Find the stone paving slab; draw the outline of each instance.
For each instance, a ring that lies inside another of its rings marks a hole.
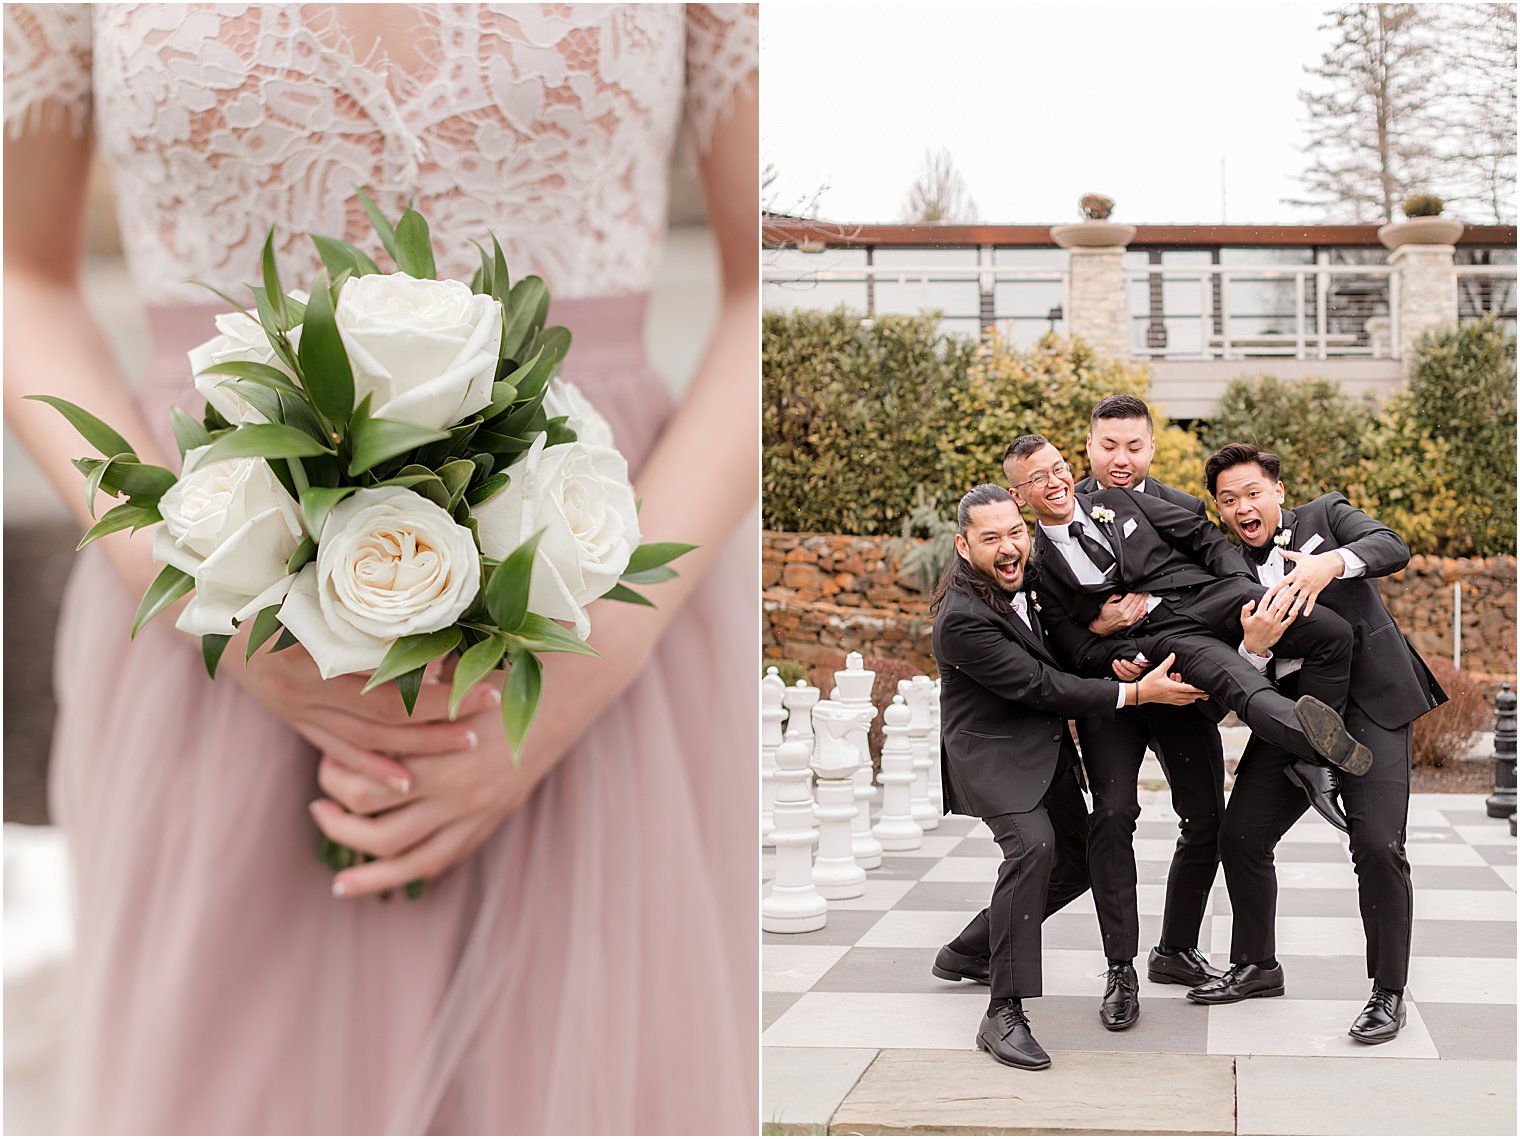
[[[1251,1056],[1237,1059],[1238,1134],[1267,1135],[1516,1135],[1516,1069],[1513,1061],[1384,1060]]]
[[[1052,1051],[1052,1067],[1033,1073],[996,1065],[976,1050],[907,1049],[882,1051],[844,1099],[829,1124],[830,1134],[1030,1134],[1215,1135],[1235,1132],[1234,1061],[1229,1057]]]
[[[822,1130],[878,1053],[875,1049],[774,1047],[763,1049],[762,1121],[766,1130],[795,1128],[801,1133]]]

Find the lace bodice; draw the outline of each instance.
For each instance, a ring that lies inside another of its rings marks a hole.
[[[378,252],[352,186],[363,185],[393,219],[410,196],[433,224],[440,274],[468,279],[479,260],[469,241],[493,230],[503,242],[514,277],[538,272],[558,296],[578,297],[646,291],[659,263],[667,210],[669,158],[683,115],[701,147],[709,146],[735,93],[753,88],[759,42],[754,6],[664,5],[409,5],[415,25],[391,55],[350,35],[342,9],[283,5],[5,5],[4,118],[10,137],[41,127],[91,130],[114,181],[126,258],[147,304],[202,302],[210,295],[185,280],[194,276],[228,291],[253,278],[267,225],[277,224],[290,279],[313,274],[320,265],[304,231],[340,236]]]

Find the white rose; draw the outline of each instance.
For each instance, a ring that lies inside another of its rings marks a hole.
[[[229,362],[249,362],[272,366],[293,379],[294,375],[274,351],[259,321],[242,312],[216,314],[214,321],[219,335],[189,350],[188,355],[194,384],[198,392],[231,424],[266,423],[265,417],[228,388],[221,386],[235,377],[220,373],[200,375],[205,368]],[[301,327],[297,326],[287,333],[293,348],[299,345]],[[298,290],[290,294],[304,303],[308,294]]]
[[[473,508],[484,554],[502,560],[541,528],[545,530],[537,550],[529,592],[529,609],[546,617],[573,622],[578,635],[585,639],[591,627],[584,607],[611,589],[625,570],[640,538],[635,497],[628,478],[626,460],[619,451],[578,442],[545,447],[545,435],[539,435],[527,452],[506,470],[512,479],[503,491]]]
[[[165,523],[154,534],[153,557],[195,577],[195,592],[176,623],[181,630],[196,635],[234,633],[233,620],[243,621],[283,599],[296,576],[287,573],[286,564],[305,534],[297,505],[261,458],[234,458],[199,466],[208,447],[187,451],[180,480],[164,494],[158,506]]]
[[[279,613],[282,622],[314,658],[324,678],[375,669],[398,637],[439,630],[453,624],[475,600],[480,580],[480,559],[471,533],[436,504],[404,487],[383,487],[357,490],[333,508],[323,526],[316,557],[299,572]]]
[[[490,405],[502,329],[502,306],[492,296],[473,294],[467,286],[457,281],[417,279],[403,273],[354,277],[344,283],[334,315],[354,373],[355,402],[372,393],[371,415],[435,429],[449,428]]]
[[[547,388],[542,405],[546,415],[551,419],[566,415],[568,426],[576,432],[579,441],[592,446],[607,448],[615,448],[613,433],[609,423],[584,395],[577,386],[570,382],[554,379]]]

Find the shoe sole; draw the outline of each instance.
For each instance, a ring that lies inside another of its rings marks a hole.
[[[1237,1003],[1244,1000],[1262,997],[1273,997],[1285,995],[1285,986],[1277,986],[1271,988],[1258,990],[1241,996],[1222,999],[1199,997],[1190,992],[1186,996],[1191,1002],[1203,1004],[1214,1004]]]
[[[984,1051],[996,1061],[1003,1065],[1023,1070],[1041,1070],[1052,1066],[1049,1058],[1042,1062],[1019,1063],[1011,1060],[1005,1059],[992,1050],[979,1034],[976,1042],[979,1050]]]
[[[931,965],[928,970],[942,981],[969,981],[974,985],[989,985],[993,982],[988,977],[974,977],[967,973],[955,973],[948,969],[942,969],[937,965]]]
[[[1313,797],[1308,794],[1308,790],[1301,779],[1291,766],[1287,766],[1283,770],[1287,779],[1300,789],[1304,791],[1310,807],[1335,828],[1349,835],[1349,821],[1343,818],[1338,820],[1319,807]]]
[[[1213,980],[1222,979],[1223,973],[1218,977],[1206,976],[1200,979],[1186,980],[1170,975],[1148,970],[1147,978],[1151,983],[1184,985],[1190,988],[1199,986]]]
[[[1314,750],[1328,762],[1349,774],[1358,776],[1365,775],[1371,766],[1372,757],[1369,749],[1349,736],[1345,729],[1343,719],[1328,705],[1312,696],[1304,696],[1295,701],[1295,716]],[[1335,759],[1332,753],[1349,742],[1351,748],[1342,760]]]
[[[1107,1030],[1115,1032],[1126,1030],[1138,1022],[1139,1016],[1138,1008],[1135,1017],[1127,1022],[1116,1024],[1111,1024],[1104,1020],[1100,1010],[1100,1022]]]

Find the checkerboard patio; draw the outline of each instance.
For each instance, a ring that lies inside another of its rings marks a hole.
[[[1044,923],[1044,997],[1026,1003],[1035,1034],[1055,1062],[1047,1072],[1015,1072],[974,1050],[973,1038],[989,994],[984,986],[942,981],[929,974],[935,952],[988,900],[1000,856],[979,820],[947,816],[916,851],[885,855],[858,899],[831,902],[825,929],[802,935],[764,934],[763,977],[765,1090],[763,1123],[788,1129],[965,1131],[1298,1134],[1514,1134],[1516,1033],[1516,843],[1505,820],[1488,818],[1481,795],[1418,795],[1411,800],[1407,843],[1416,893],[1407,1026],[1393,1043],[1369,1048],[1345,1034],[1370,991],[1354,879],[1344,837],[1310,811],[1278,845],[1278,956],[1286,972],[1286,996],[1211,1007],[1189,1003],[1182,986],[1150,984],[1140,959],[1141,1017],[1127,1032],[1109,1033],[1097,1020],[1105,966],[1090,892]],[[1144,790],[1136,838],[1142,947],[1157,940],[1168,864],[1177,832],[1167,793]],[[1221,967],[1228,965],[1230,903],[1220,874],[1204,920],[1202,949]]]

